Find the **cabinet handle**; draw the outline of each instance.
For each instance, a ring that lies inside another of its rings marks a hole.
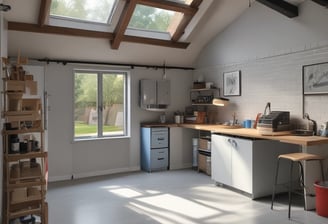
[[[164,138],[157,138],[158,141],[164,140]]]
[[[237,149],[237,142],[234,140],[232,140],[232,143],[231,143],[234,148]]]
[[[156,160],[164,160],[164,158],[159,158]]]

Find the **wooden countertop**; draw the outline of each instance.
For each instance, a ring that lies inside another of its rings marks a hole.
[[[178,124],[179,127],[189,128],[199,130],[203,130],[210,131],[214,133],[222,134],[226,134],[236,136],[251,138],[266,139],[271,140],[275,140],[286,143],[302,145],[303,146],[307,146],[323,144],[328,144],[328,138],[319,136],[297,136],[289,134],[279,135],[262,135],[258,133],[258,130],[249,128],[236,128],[229,126],[221,125],[199,124]]]
[[[316,136],[299,136],[288,134],[288,132],[280,133],[275,133],[275,135],[262,135],[258,133],[258,130],[249,128],[242,128],[239,126],[220,125],[214,124],[190,124],[182,123],[184,124],[168,123],[142,123],[141,126],[144,127],[178,127],[209,131],[213,133],[224,134],[242,137],[261,139],[276,140],[281,142],[306,146],[325,144],[328,144],[328,137]]]

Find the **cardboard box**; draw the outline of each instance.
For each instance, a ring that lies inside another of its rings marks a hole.
[[[199,148],[202,149],[207,150],[211,150],[211,142],[209,140],[200,138],[199,141]]]

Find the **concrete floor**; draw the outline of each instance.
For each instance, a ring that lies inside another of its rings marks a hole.
[[[216,186],[209,176],[190,169],[186,170],[155,172],[151,173],[139,172],[113,175],[53,183],[49,184],[47,199],[49,206],[49,224],[156,224],[160,223],[171,224],[233,224],[237,223],[250,224],[289,224],[293,223],[302,224],[321,224],[328,223],[328,219],[317,215],[315,211],[304,211],[302,204],[293,205],[291,221],[287,217],[287,204],[285,194],[278,197],[273,212],[270,208],[271,198],[263,198],[259,200],[253,200],[241,194]]]

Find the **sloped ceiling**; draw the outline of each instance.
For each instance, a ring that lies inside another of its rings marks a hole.
[[[107,39],[98,39],[82,37],[24,32],[8,30],[8,56],[16,56],[18,51],[24,56],[37,59],[43,58],[108,62],[159,65],[165,61],[166,65],[192,67],[194,62],[202,49],[211,39],[242,14],[249,6],[250,0],[214,0],[205,14],[191,34],[188,40],[191,43],[187,49],[180,49],[133,43],[122,43],[118,50],[111,50]],[[37,24],[40,4],[40,0],[5,0],[2,2],[11,6],[11,10],[4,13],[5,19],[9,21]],[[303,0],[291,0],[290,2],[294,4],[299,4]],[[255,0],[251,0],[252,5]]]

